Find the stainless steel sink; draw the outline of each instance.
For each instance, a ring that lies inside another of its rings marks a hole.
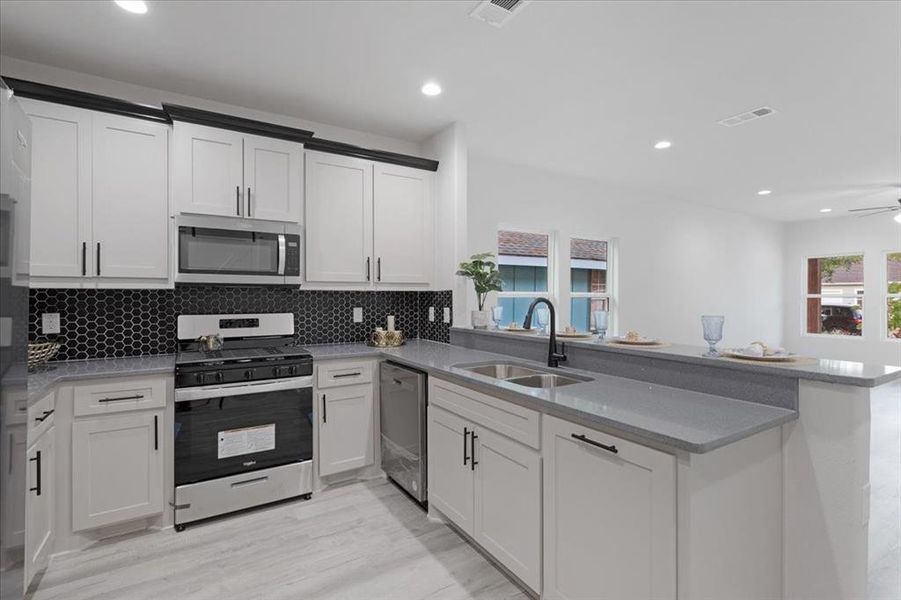
[[[455,367],[480,375],[527,387],[534,388],[550,389],[584,382],[593,381],[589,378],[568,373],[564,375],[547,370],[510,363],[482,363],[466,365],[455,365]]]
[[[560,375],[543,373],[539,374],[506,379],[507,382],[528,387],[548,389],[589,381],[587,378],[580,378],[568,377]]]

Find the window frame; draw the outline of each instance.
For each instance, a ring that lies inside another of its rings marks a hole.
[[[893,338],[888,336],[888,300],[893,299],[901,300],[901,291],[894,293],[888,292],[889,278],[888,268],[889,262],[888,255],[901,253],[901,249],[895,250],[886,250],[881,253],[881,294],[882,298],[881,307],[881,328],[882,332],[880,336],[881,339],[888,342],[901,343],[901,338]]]
[[[825,332],[812,333],[808,331],[808,310],[807,305],[809,299],[814,298],[824,299],[829,297],[836,298],[860,298],[862,303],[867,295],[863,293],[858,294],[856,288],[853,294],[829,295],[808,293],[809,269],[809,260],[816,259],[860,256],[864,275],[863,289],[866,289],[866,251],[826,252],[804,256],[801,272],[802,276],[800,283],[801,287],[800,326],[800,336],[805,337],[824,339],[853,340],[863,341],[866,337],[867,326],[866,325],[867,320],[865,316],[861,328],[860,335],[838,335]]]
[[[559,302],[558,296],[554,291],[558,289],[557,280],[557,233],[552,230],[545,230],[512,226],[500,224],[495,232],[495,246],[498,269],[501,265],[500,252],[497,237],[500,231],[507,231],[539,235],[546,235],[548,239],[547,274],[547,291],[500,291],[496,292],[497,299],[504,298],[525,298],[546,297],[554,303],[555,307]]]
[[[615,304],[613,290],[615,285],[614,281],[615,275],[614,261],[615,253],[615,238],[611,238],[600,236],[570,234],[568,239],[567,269],[571,276],[566,294],[568,297],[566,301],[569,312],[569,323],[572,327],[571,303],[573,299],[579,298],[598,299],[606,300],[608,316],[608,335],[613,335],[615,331]],[[605,243],[607,256],[606,265],[606,292],[573,292],[571,279],[572,261],[572,242],[576,239]],[[590,326],[591,317],[589,312],[589,333],[596,333],[596,329],[591,331]]]

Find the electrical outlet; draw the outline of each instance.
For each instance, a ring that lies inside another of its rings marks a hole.
[[[60,333],[60,313],[42,313],[41,331],[45,335],[52,335]]]
[[[353,323],[361,323],[363,320],[363,311],[362,307],[353,307]]]
[[[435,307],[429,307],[428,314],[428,319],[431,323],[435,321]]]
[[[450,324],[451,322],[451,309],[447,307],[446,306],[443,310],[443,317],[444,323]]]

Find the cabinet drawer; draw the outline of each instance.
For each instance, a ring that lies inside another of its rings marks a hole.
[[[55,392],[51,392],[27,408],[27,440],[29,445],[35,442],[42,433],[50,428],[54,421],[55,403]]]
[[[321,389],[326,388],[372,382],[373,361],[362,361],[346,362],[345,361],[317,365],[318,372],[317,379],[317,387]]]
[[[508,437],[537,449],[540,448],[540,414],[536,411],[522,407],[511,402],[501,399],[432,377],[429,386],[429,402],[444,408],[474,422],[489,428]]]
[[[112,380],[108,383],[95,383],[76,386],[74,390],[74,416],[106,414],[128,411],[165,407],[166,401],[166,378],[133,378]]]

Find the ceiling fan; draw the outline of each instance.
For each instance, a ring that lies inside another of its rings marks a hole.
[[[849,209],[849,212],[864,213],[857,216],[863,217],[881,214],[901,211],[901,197],[899,198],[896,205],[863,208],[853,209]],[[901,212],[893,218],[901,223]]]

